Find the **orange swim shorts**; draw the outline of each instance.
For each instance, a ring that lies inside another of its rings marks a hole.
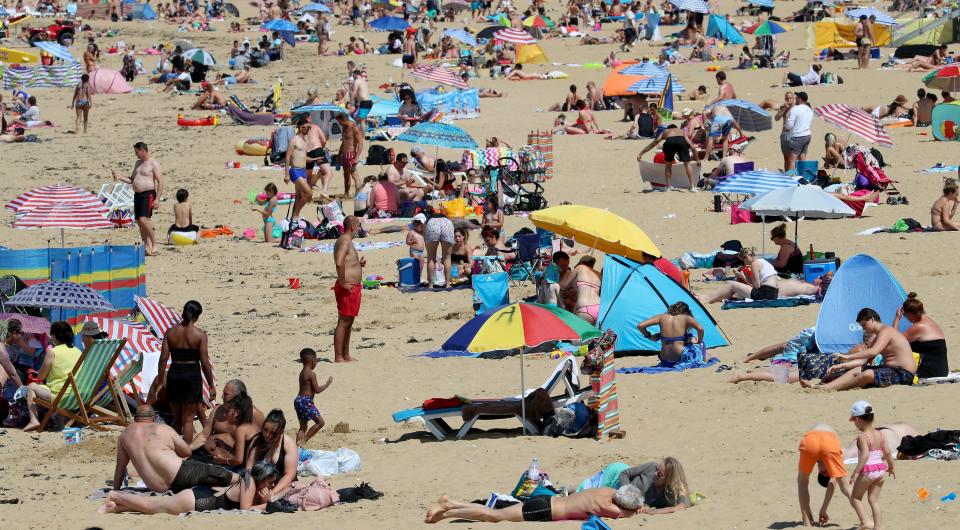
[[[847,475],[844,465],[842,451],[839,439],[835,433],[826,431],[811,431],[806,433],[799,445],[799,472],[807,475],[812,472],[818,461],[823,462],[825,469],[825,474],[832,478],[841,478]]]

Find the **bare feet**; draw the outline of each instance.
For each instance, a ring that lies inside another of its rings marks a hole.
[[[741,372],[733,372],[728,379],[729,384],[730,383],[737,384],[742,381],[742,376]]]
[[[447,505],[449,498],[445,495],[440,496],[437,501],[437,502],[428,509],[425,519],[425,523],[436,523],[442,520],[447,510]]]
[[[804,388],[815,388],[816,386],[808,380],[799,379],[799,384]]]
[[[23,432],[31,432],[36,431],[40,428],[40,423],[38,422],[30,422],[23,428]]]
[[[342,358],[335,358],[334,362],[337,363],[357,362],[359,360],[349,356]]]
[[[117,513],[116,509],[117,507],[116,503],[110,500],[106,500],[102,505],[97,508],[97,512],[103,514],[113,513]]]

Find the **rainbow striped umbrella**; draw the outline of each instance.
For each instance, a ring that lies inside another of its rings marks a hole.
[[[752,34],[755,36],[770,36],[785,33],[792,29],[788,26],[774,21],[768,20],[754,25],[745,30],[746,33]]]
[[[539,15],[533,15],[521,21],[524,27],[529,27],[550,28],[555,27],[556,24],[550,19],[546,17]]]
[[[475,316],[458,330],[442,345],[442,349],[450,351],[465,351],[477,353],[491,351],[523,349],[537,346],[550,341],[580,341],[592,339],[600,335],[599,330],[573,314],[559,307],[533,303],[518,302],[500,307]]]

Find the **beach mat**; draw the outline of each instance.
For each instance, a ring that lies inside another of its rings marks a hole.
[[[626,367],[617,369],[617,373],[628,374],[653,374],[684,371],[688,369],[705,368],[713,365],[719,362],[719,359],[715,357],[706,358],[707,352],[698,344],[696,345],[688,345],[680,361],[673,363],[669,363],[661,362],[656,365],[644,367]]]
[[[405,241],[366,242],[358,242],[354,241],[354,248],[359,252],[392,248],[404,245]],[[335,243],[324,243],[307,248],[302,248],[300,252],[321,253],[333,253]]]
[[[784,308],[795,307],[815,303],[816,299],[812,296],[796,296],[798,297],[780,298],[773,300],[758,300],[740,301],[728,300],[724,302],[721,308],[723,310],[751,308]]]

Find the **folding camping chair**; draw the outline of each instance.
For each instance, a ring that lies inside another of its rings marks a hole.
[[[0,276],[0,312],[7,313],[14,313],[12,312],[27,314],[28,309],[17,306],[13,306],[7,305],[8,300],[21,290],[27,287],[25,283],[16,276],[11,275]]]
[[[49,409],[41,423],[40,430],[44,430],[55,413],[67,417],[71,423],[75,422],[100,430],[106,430],[99,424],[110,422],[123,425],[124,420],[119,413],[112,412],[98,405],[98,401],[104,397],[98,393],[105,384],[116,411],[122,409],[121,396],[117,394],[113,384],[110,370],[124,346],[127,339],[106,339],[95,341],[80,357],[58,393],[50,402],[36,397],[34,400],[37,405]]]
[[[521,234],[515,237],[516,249],[516,257],[513,261],[510,271],[510,279],[515,286],[519,286],[528,280],[533,282],[535,273],[543,266],[543,259],[541,251],[541,236],[535,233],[529,234]],[[513,272],[516,268],[517,272]]]

